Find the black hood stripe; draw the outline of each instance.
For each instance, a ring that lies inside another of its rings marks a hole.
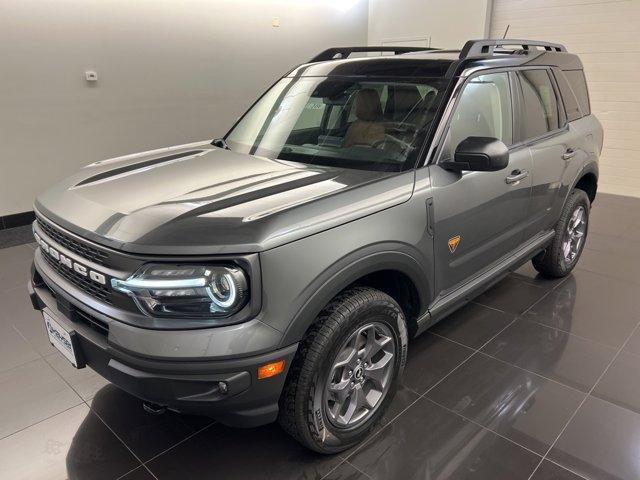
[[[144,168],[150,166],[166,162],[180,158],[193,155],[204,152],[204,150],[193,150],[191,151],[183,152],[163,157],[153,159],[113,169],[109,170],[87,178],[76,184],[75,187],[81,186],[129,172]]]
[[[207,202],[209,203],[228,198],[235,194],[264,184],[268,182],[276,182],[287,177],[296,176],[303,176],[304,172],[298,171],[291,171],[275,176],[273,176],[253,182],[242,184],[236,188],[229,189],[217,194],[204,197],[191,198],[185,199],[181,196],[179,200],[163,202],[157,205],[164,205],[181,204],[186,201],[191,202]],[[245,180],[252,177],[244,177],[228,182],[220,183],[207,188],[217,187],[223,185]],[[304,175],[304,178],[315,177],[315,175]],[[291,185],[292,182],[288,182],[287,185]],[[265,189],[261,189],[260,191],[265,191]],[[267,175],[259,175],[265,177]]]
[[[212,202],[197,208],[191,210],[173,219],[170,223],[179,221],[183,219],[197,216],[221,210],[262,198],[318,183],[335,178],[336,173],[324,173],[309,176],[301,179],[281,183],[273,186],[260,189]]]

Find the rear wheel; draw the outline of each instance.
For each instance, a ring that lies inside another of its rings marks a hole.
[[[285,430],[308,448],[323,453],[337,453],[363,440],[383,414],[396,392],[400,375],[406,362],[407,334],[404,316],[398,304],[389,296],[372,288],[356,287],[338,296],[322,312],[301,343],[292,365],[281,399],[279,421]]]
[[[583,250],[587,235],[590,209],[590,201],[584,190],[574,189],[568,198],[556,227],[556,233],[550,246],[531,260],[534,268],[543,275],[555,278],[563,277],[569,274],[577,263]]]

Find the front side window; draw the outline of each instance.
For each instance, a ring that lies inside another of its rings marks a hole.
[[[551,80],[546,70],[525,70],[518,72],[524,103],[524,115],[521,124],[522,130],[521,134],[523,139],[534,138],[559,128],[559,113],[557,101]]]
[[[495,73],[482,75],[472,78],[465,86],[460,96],[451,120],[440,158],[442,162],[451,160],[458,144],[470,136],[496,138],[508,145],[512,144],[512,107],[508,73]]]
[[[448,81],[443,79],[425,79],[413,82],[380,81],[366,79],[300,77],[283,79],[261,98],[224,139],[233,151],[271,158],[313,164],[382,171],[400,171],[413,167],[423,141],[430,127]]]

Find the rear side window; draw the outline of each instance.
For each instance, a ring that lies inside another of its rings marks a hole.
[[[564,73],[577,99],[583,115],[590,115],[590,105],[588,92],[584,72],[581,70],[566,70]]]
[[[302,130],[310,128],[313,128],[320,123],[325,113],[326,105],[321,101],[310,101],[305,106],[298,118],[295,128],[298,130]]]
[[[564,74],[559,70],[554,69],[554,73],[564,104],[568,121],[573,121],[582,117],[583,115],[577,99]]]
[[[521,138],[526,139],[536,137],[559,128],[560,120],[557,99],[549,76],[547,70],[526,70],[518,72],[524,103],[524,115],[521,122]]]

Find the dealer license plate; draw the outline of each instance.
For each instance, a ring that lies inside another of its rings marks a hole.
[[[78,362],[72,339],[72,332],[65,329],[49,314],[43,311],[44,323],[51,343],[78,369]]]

